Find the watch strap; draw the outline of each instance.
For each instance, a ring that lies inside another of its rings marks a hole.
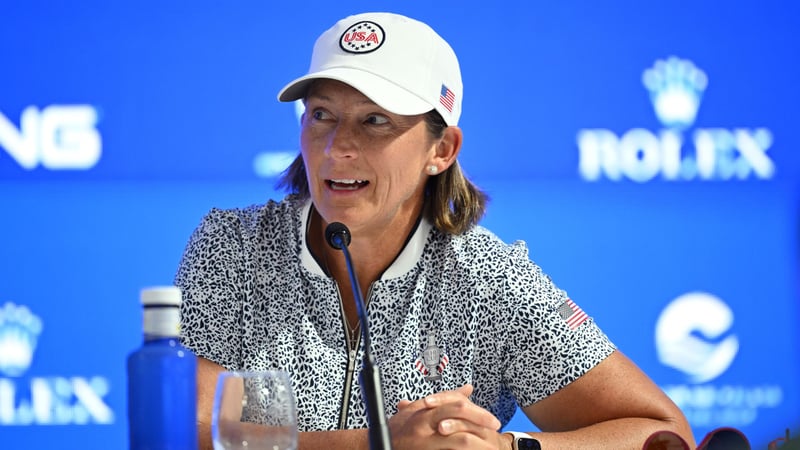
[[[541,450],[539,443],[534,437],[527,433],[514,431],[505,431],[504,433],[512,435],[512,450],[528,450],[532,449],[537,450]],[[532,446],[519,446],[519,440],[522,439],[526,440],[525,442],[535,444]]]

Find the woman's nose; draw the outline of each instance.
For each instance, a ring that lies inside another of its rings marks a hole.
[[[325,152],[332,157],[349,158],[357,156],[360,147],[357,133],[352,128],[340,123],[332,132]]]

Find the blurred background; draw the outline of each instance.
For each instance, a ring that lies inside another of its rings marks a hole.
[[[276,93],[287,81],[305,72],[316,35],[347,14],[386,9],[426,21],[450,42],[459,56],[465,85],[462,121],[466,141],[460,159],[465,171],[492,199],[484,224],[506,241],[526,240],[533,258],[678,404],[690,419],[698,440],[715,427],[728,426],[742,430],[756,449],[800,428],[800,333],[798,329],[798,182],[800,175],[800,130],[796,124],[800,102],[800,7],[793,1],[689,2],[407,2],[387,4],[354,0],[346,3],[241,1],[229,4],[209,1],[137,2],[2,1],[0,20],[0,436],[4,448],[127,448],[125,357],[141,343],[140,288],[171,283],[189,235],[209,208],[245,206],[284,196],[274,188],[276,177],[299,150],[296,105],[276,102]],[[507,428],[534,429],[520,413]]]

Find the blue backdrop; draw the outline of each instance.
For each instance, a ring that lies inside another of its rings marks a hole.
[[[463,169],[493,198],[484,224],[506,240],[526,240],[532,256],[685,411],[699,439],[716,426],[734,426],[744,431],[756,449],[800,425],[800,368],[798,320],[798,192],[800,133],[795,125],[800,97],[800,6],[788,1],[733,2],[496,2],[467,6],[461,2],[405,2],[392,9],[429,23],[452,44],[460,59],[465,84]],[[141,343],[140,287],[170,283],[189,234],[209,208],[243,206],[283,195],[274,190],[275,176],[297,152],[297,119],[294,105],[278,103],[274,97],[285,82],[305,71],[315,36],[344,15],[379,8],[372,2],[282,4],[248,1],[229,6],[214,2],[30,2],[4,3],[0,20],[0,297],[0,440],[5,448],[126,448],[125,356]],[[519,414],[509,427],[524,431],[532,426]]]

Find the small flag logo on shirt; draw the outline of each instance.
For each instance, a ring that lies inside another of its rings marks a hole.
[[[448,88],[443,84],[442,84],[439,101],[446,108],[448,112],[452,112],[455,100],[455,94]]]
[[[568,299],[558,307],[557,311],[569,327],[570,329],[574,330],[580,325],[588,319],[588,315],[576,304],[570,299]]]

